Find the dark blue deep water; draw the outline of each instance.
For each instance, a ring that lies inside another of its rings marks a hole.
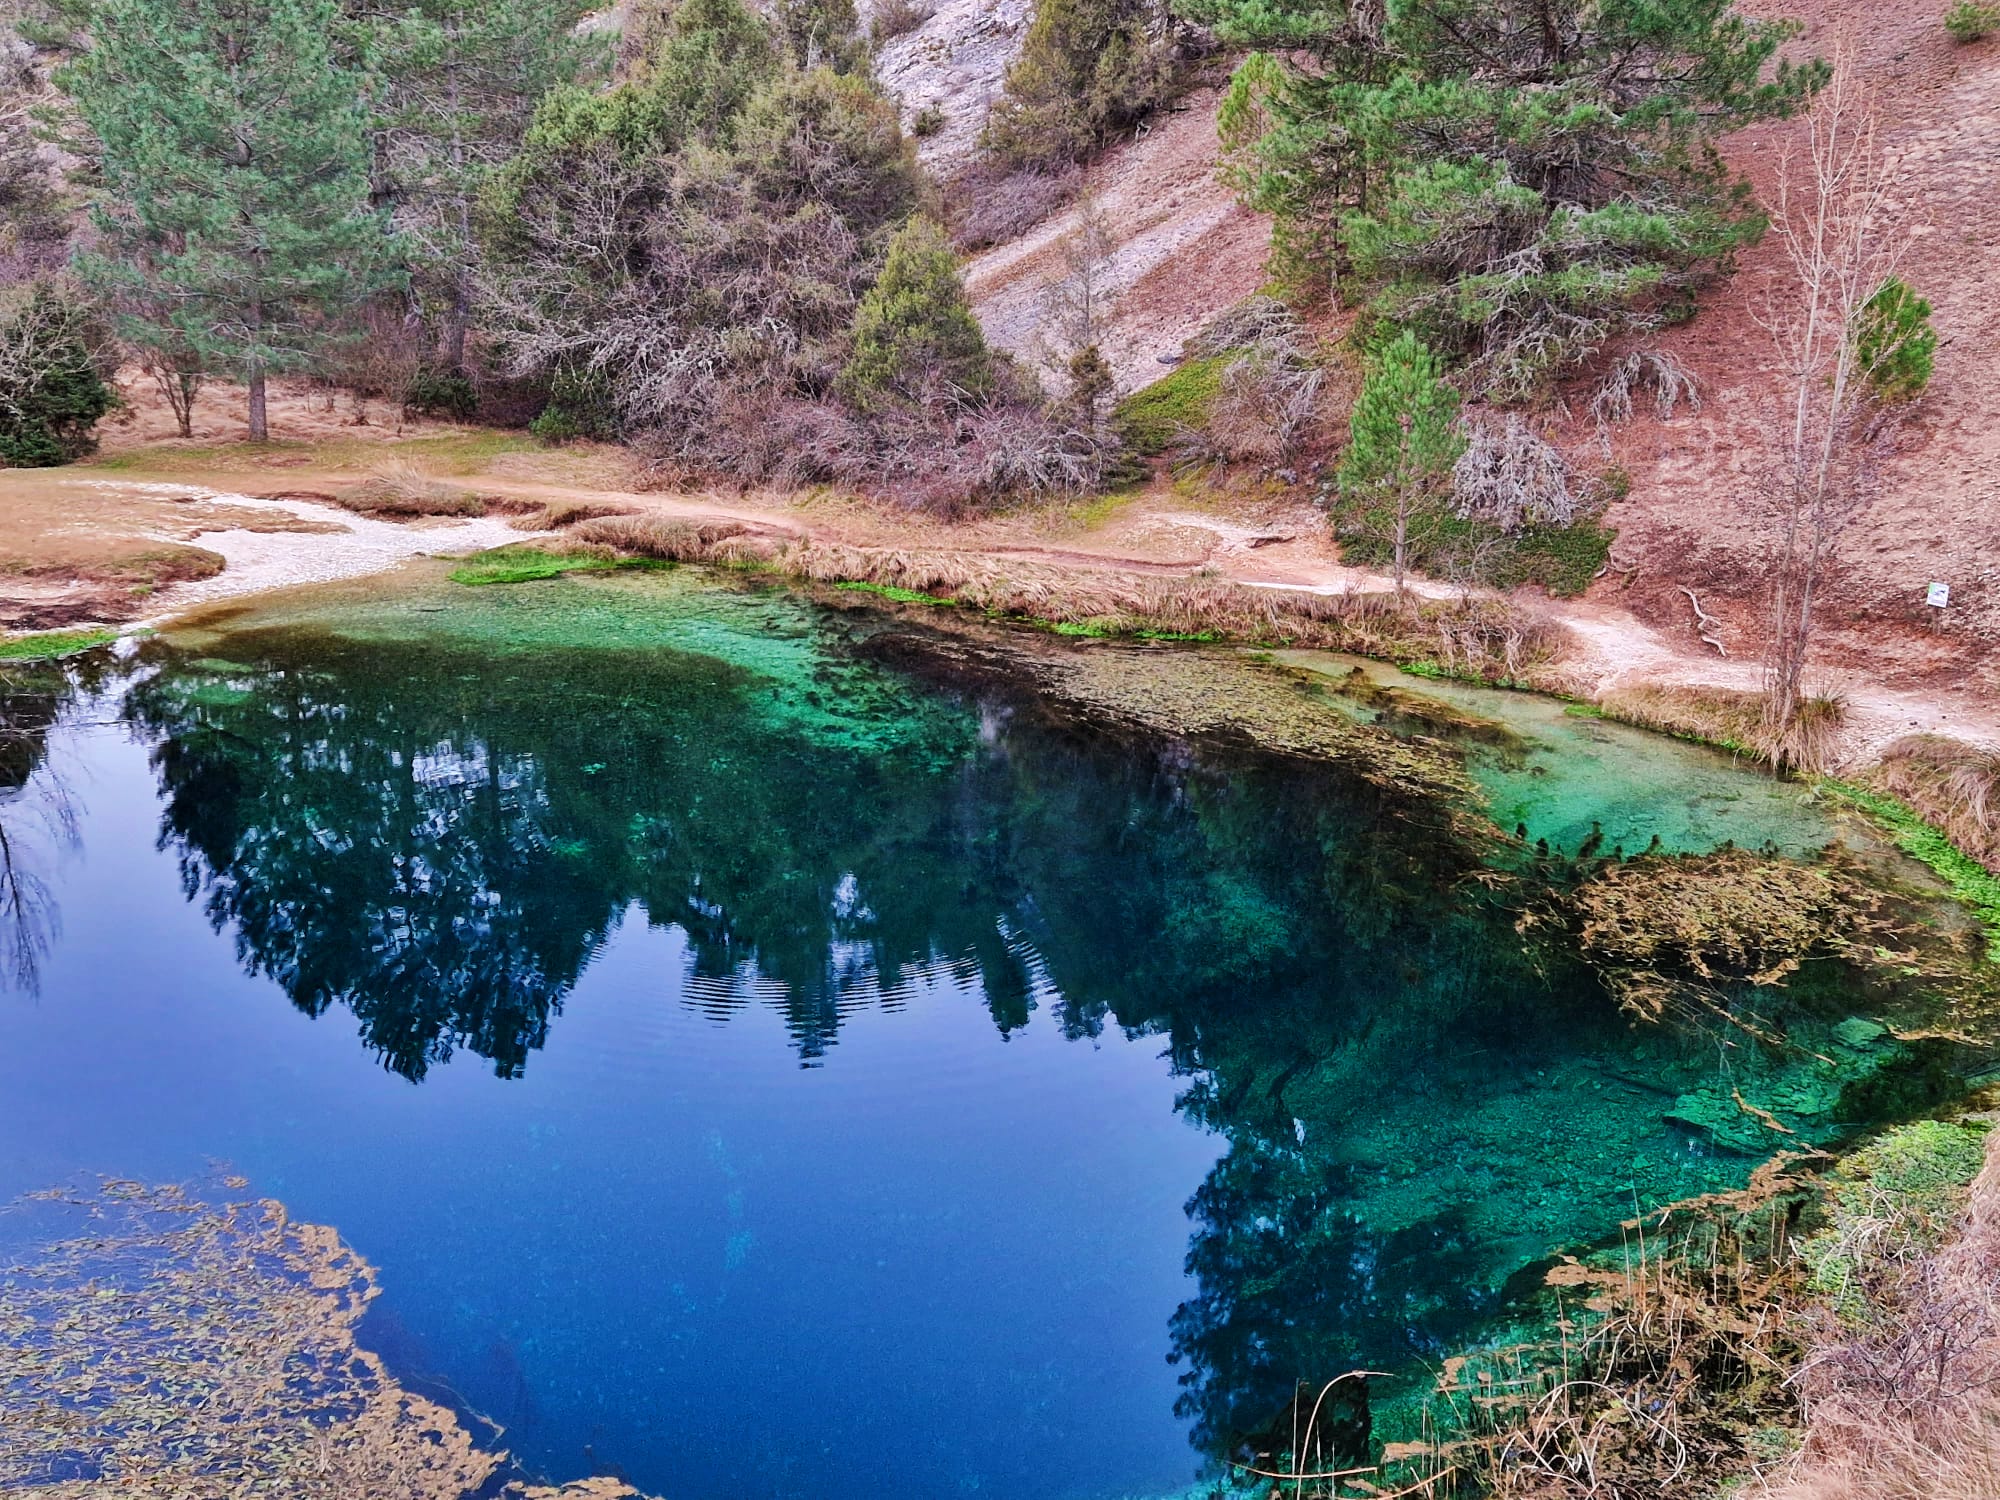
[[[129,660],[19,677],[6,702],[12,988],[0,997],[0,1198],[97,1173],[164,1182],[232,1169],[299,1218],[330,1225],[379,1268],[383,1294],[362,1331],[406,1382],[498,1423],[525,1470],[560,1480],[610,1472],[675,1500],[940,1496],[1092,1500],[1177,1493],[1286,1403],[1294,1381],[1436,1357],[1500,1312],[1509,1278],[1549,1250],[1606,1236],[1634,1208],[1740,1181],[1752,1164],[1670,1118],[1702,1092],[1756,1085],[1710,1043],[1632,1031],[1586,974],[1532,959],[1443,822],[1335,770],[1130,730],[1104,733],[1026,690],[926,669],[912,642],[778,595],[697,585],[685,576],[313,600],[145,643]]]

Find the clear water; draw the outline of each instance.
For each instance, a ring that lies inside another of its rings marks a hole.
[[[21,902],[7,935],[20,982],[0,999],[0,1198],[90,1173],[186,1180],[224,1161],[299,1217],[332,1225],[379,1268],[385,1292],[363,1331],[406,1381],[499,1423],[524,1469],[558,1480],[609,1472],[677,1500],[904,1495],[1096,1500],[1178,1492],[1285,1405],[1295,1381],[1437,1357],[1503,1314],[1510,1280],[1552,1249],[1604,1238],[1638,1206],[1740,1183],[1754,1163],[1672,1118],[1705,1092],[1785,1100],[1803,1136],[1827,1138],[1860,1122],[1838,1067],[1801,1095],[1797,1062],[1628,1026],[1580,968],[1524,953],[1506,906],[1469,878],[1483,856],[1430,815],[1328,770],[1246,751],[1098,730],[1025,691],[913,667],[912,628],[677,573],[456,591],[427,578],[398,593],[319,591],[149,642],[132,662],[16,684],[0,781]],[[1799,999],[1827,1027],[1871,1001],[1823,975]],[[1836,1062],[1879,1079],[1903,1065],[1893,1052]],[[1636,786],[1651,742],[1619,749]]]

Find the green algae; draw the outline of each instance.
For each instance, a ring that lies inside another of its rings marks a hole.
[[[109,628],[88,628],[30,633],[0,638],[0,662],[28,662],[52,660],[98,648],[117,640],[119,631]]]
[[[670,566],[651,559],[610,557],[594,553],[552,552],[530,546],[510,545],[475,554],[448,574],[453,583],[473,587],[547,580],[576,573],[652,570]]]

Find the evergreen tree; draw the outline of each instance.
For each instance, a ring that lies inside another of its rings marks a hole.
[[[267,437],[266,376],[306,365],[329,338],[335,317],[387,282],[385,223],[369,204],[368,114],[358,74],[335,55],[329,40],[340,17],[332,0],[102,0],[91,13],[92,46],[58,75],[96,143],[99,172],[93,208],[100,248],[80,262],[86,278],[120,308],[120,333],[142,349],[170,349],[240,375],[248,386],[251,439]]]
[[[1451,472],[1466,443],[1458,425],[1459,394],[1441,378],[1437,358],[1407,331],[1389,344],[1372,364],[1351,414],[1350,441],[1338,469],[1339,490],[1348,508],[1347,528],[1386,548],[1392,558],[1397,592],[1401,594],[1411,554],[1441,527],[1446,518]]]
[[[863,409],[891,399],[919,400],[938,387],[972,396],[983,395],[993,384],[992,362],[984,337],[967,300],[955,257],[942,231],[927,216],[913,216],[890,244],[881,275],[859,304],[853,324],[854,350],[841,379],[842,393]]]
[[[1155,0],[1039,0],[1020,53],[1007,72],[1004,94],[994,107],[983,137],[987,146],[1013,165],[1045,167],[1076,162],[1104,141],[1109,134],[1140,119],[1166,99],[1173,82],[1175,52],[1162,33],[1163,8]]]
[[[586,0],[416,0],[407,9],[380,17],[366,36],[380,76],[381,164],[394,205],[393,221],[415,260],[417,285],[438,303],[439,365],[448,374],[463,371],[478,251],[474,223],[477,200],[487,180],[518,148],[540,101],[553,88],[575,82],[601,51],[576,34],[576,24],[590,8]]]
[[[1229,43],[1268,48],[1240,68],[1222,112],[1238,183],[1253,203],[1279,217],[1281,268],[1295,283],[1347,282],[1378,318],[1414,331],[1450,358],[1468,360],[1467,384],[1501,400],[1531,396],[1622,332],[1652,328],[1688,309],[1695,289],[1761,232],[1762,222],[1711,146],[1720,133],[1795,109],[1826,74],[1822,65],[1771,64],[1793,24],[1741,18],[1726,0],[1407,0],[1392,7],[1359,0],[1343,15],[1309,0],[1181,0],[1190,15],[1212,22]]]

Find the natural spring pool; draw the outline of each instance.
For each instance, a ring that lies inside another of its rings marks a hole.
[[[1092,1500],[1182,1493],[1309,1382],[1358,1367],[1409,1373],[1486,1334],[1552,1251],[1611,1240],[1634,1210],[1741,1183],[1775,1144],[1734,1097],[1822,1142],[1935,1101],[1960,1075],[1870,1021],[1889,1002],[1845,970],[1808,968],[1788,990],[1790,1050],[1752,1048],[1709,1028],[1634,1025],[1574,955],[1524,937],[1516,881],[1549,881],[1581,842],[1699,852],[1727,840],[1802,853],[1855,833],[1788,788],[1707,753],[1522,699],[1456,694],[1493,723],[1424,719],[1421,699],[1317,692],[1353,667],[1321,661],[1306,680],[1220,652],[1065,641],[826,604],[689,570],[463,590],[422,569],[403,581],[279,595],[170,630],[116,659],[16,675],[1,766],[14,986],[0,998],[0,1199],[102,1175],[159,1183],[233,1172],[296,1219],[332,1226],[381,1276],[359,1335],[404,1383],[490,1425],[524,1473],[560,1481],[607,1473],[671,1498],[944,1496]],[[1241,675],[1364,737],[1330,761],[1165,722],[1185,681],[1226,698]],[[1459,747],[1511,844],[1480,836],[1463,813],[1355,770],[1380,716]],[[1076,688],[1077,663],[1134,682],[1127,705]]]

